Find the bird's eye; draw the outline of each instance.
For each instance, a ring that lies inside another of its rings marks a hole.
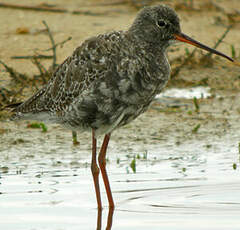
[[[158,26],[160,27],[164,27],[168,24],[163,20],[158,20],[157,23]]]

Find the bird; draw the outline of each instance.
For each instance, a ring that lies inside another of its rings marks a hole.
[[[220,56],[234,62],[232,58],[201,43],[188,36],[181,31],[179,18],[175,10],[166,5],[145,6],[137,15],[135,19],[128,29],[124,31],[114,31],[97,35],[86,40],[78,47],[72,53],[55,71],[45,86],[24,102],[8,105],[12,110],[11,120],[36,120],[59,124],[73,131],[83,132],[87,131],[91,132],[92,150],[91,170],[94,184],[98,210],[103,209],[99,184],[99,174],[101,173],[107,195],[109,208],[115,207],[106,168],[106,153],[111,135],[114,130],[127,124],[135,119],[147,110],[157,94],[161,92],[166,85],[170,77],[170,67],[167,56],[168,47],[177,42],[184,42]],[[97,137],[105,135],[98,156],[97,153]]]

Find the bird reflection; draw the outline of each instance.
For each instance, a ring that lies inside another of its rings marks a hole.
[[[107,219],[107,223],[106,230],[111,230],[112,226],[112,223],[114,210],[113,208],[109,208],[108,216]],[[95,229],[100,230],[102,229],[102,209],[98,209],[97,224],[97,228]]]

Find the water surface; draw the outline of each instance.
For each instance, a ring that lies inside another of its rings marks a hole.
[[[112,229],[117,230],[129,229],[136,230],[174,229],[179,230],[193,229],[240,230],[240,184],[238,138],[238,127],[233,127],[226,132],[223,125],[223,135],[217,132],[219,125],[222,131],[222,121],[214,120],[214,128],[209,132],[202,125],[198,134],[189,134],[184,138],[182,129],[186,129],[186,125],[176,124],[176,128],[172,131],[167,128],[176,123],[167,112],[166,117],[167,123],[163,133],[158,137],[158,127],[154,127],[151,135],[146,135],[146,139],[136,139],[144,135],[140,132],[134,141],[128,138],[134,136],[134,132],[142,129],[144,118],[140,118],[138,123],[133,123],[133,131],[124,128],[114,134],[109,146],[107,166],[116,207],[113,214]],[[72,146],[70,132],[56,126],[49,126],[49,130],[46,134],[34,129],[20,128],[25,126],[13,124],[11,128],[14,131],[2,135],[0,142],[0,210],[1,214],[0,229],[9,230],[72,230],[79,229],[83,230],[96,229],[98,215],[92,178],[90,169],[91,155],[91,139],[90,134],[84,134],[79,136],[80,146]],[[106,196],[102,182],[101,184],[102,200],[104,207],[102,214],[102,230],[107,226],[108,210]],[[134,158],[136,162],[136,173],[131,166]],[[121,132],[121,138],[114,138]],[[146,116],[153,116],[151,111]],[[159,126],[164,128],[164,122]],[[202,121],[199,116],[197,122]],[[97,145],[100,146],[100,138]],[[216,113],[218,117],[220,113]]]

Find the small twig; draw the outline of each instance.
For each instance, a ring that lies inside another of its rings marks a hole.
[[[11,59],[36,59],[34,58],[41,59],[52,59],[53,57],[53,55],[34,55],[32,56],[12,56]]]
[[[111,6],[116,5],[114,6],[118,5],[122,5],[127,4],[130,2],[127,0],[122,0],[113,2],[108,2],[100,3],[92,4],[92,6]]]
[[[9,100],[9,97],[5,94],[8,94],[9,96],[10,92],[8,89],[1,87],[0,90],[0,95],[2,96],[3,100],[4,101],[9,102],[8,98]]]
[[[45,6],[32,6],[22,5],[12,4],[4,3],[0,3],[0,7],[5,8],[17,9],[26,10],[41,11],[57,13],[70,13],[76,15],[83,15],[100,16],[104,16],[108,13],[106,12],[98,13],[94,13],[90,11],[82,11],[78,10],[70,11],[66,9],[62,8],[56,8]]]
[[[222,14],[226,14],[226,13],[224,8],[220,6],[216,3],[211,0],[210,2],[212,6],[213,5],[217,11],[224,13]]]
[[[42,21],[46,28],[51,42],[52,44],[53,58],[53,62],[52,66],[54,70],[56,66],[56,45],[53,38],[52,34],[46,22],[44,20]]]
[[[11,75],[14,74],[15,74],[13,68],[12,68],[8,66],[3,62],[0,60],[0,63],[5,67],[6,71],[10,73]]]
[[[2,64],[5,68],[6,70],[15,81],[18,82],[22,83],[22,82],[27,80],[27,78],[25,74],[17,73],[19,72],[14,71],[14,69],[8,66],[2,61],[0,59],[0,64]]]
[[[124,5],[131,4],[135,6],[138,4],[142,5],[143,6],[148,5],[155,0],[141,0],[143,1],[135,0],[130,0],[132,1],[126,0],[118,0],[120,1],[109,2],[99,3],[93,4],[90,6],[111,6]]]
[[[11,90],[11,91],[7,89],[2,87],[1,89],[0,87],[0,97],[1,95],[3,100],[0,101],[0,105],[2,105],[3,107],[0,108],[0,112],[1,111],[7,108],[11,108],[11,106],[4,106],[5,105],[3,104],[8,104],[12,103],[11,104],[15,101],[17,101],[14,99],[18,96],[17,95],[21,94],[23,90],[26,86],[26,85],[22,87],[17,91],[13,90]]]
[[[37,76],[35,74],[34,79],[32,82],[32,86],[35,87],[35,88],[38,92],[39,89],[38,84],[37,84],[35,79],[39,76]]]
[[[55,56],[51,55],[44,55],[38,54],[40,55],[35,55],[19,56],[12,56],[11,59],[36,59],[34,58],[41,59],[51,59]],[[55,44],[54,47],[55,48],[59,47],[57,46],[61,46],[61,47],[68,41],[72,39],[72,37],[68,37],[68,38],[61,42]],[[36,50],[40,51],[48,51],[53,50],[53,47],[50,47],[50,48],[42,50],[38,49],[35,50],[38,51]]]
[[[67,11],[67,12],[72,14],[75,15],[82,15],[97,16],[106,16],[109,12],[107,11],[99,13],[94,13],[90,11],[83,11],[76,10],[72,11]]]
[[[66,9],[56,8],[49,7],[45,6],[32,6],[22,5],[12,4],[4,3],[0,3],[0,7],[5,8],[17,9],[26,10],[43,11],[55,12],[60,13],[64,13],[68,11]]]
[[[43,71],[42,66],[38,60],[39,59],[36,58],[32,59],[33,65],[34,63],[37,67],[40,73],[40,75],[44,75]],[[45,81],[45,80],[44,79],[44,81]]]
[[[53,54],[54,55],[43,55],[36,53],[36,55],[26,56],[14,56],[10,58],[17,59],[27,59],[32,61],[34,65],[38,68],[40,74],[39,75],[35,75],[33,76],[33,80],[31,82],[27,81],[28,79],[25,74],[22,74],[17,72],[6,64],[0,60],[0,64],[4,66],[6,70],[9,74],[16,82],[21,84],[22,86],[19,92],[15,92],[15,90],[14,89],[10,91],[11,95],[12,96],[16,97],[19,93],[21,93],[23,89],[29,85],[25,83],[32,83],[32,86],[36,87],[37,90],[38,88],[38,84],[36,84],[37,80],[41,78],[42,82],[42,83],[46,83],[48,78],[57,66],[56,61],[56,48],[59,46],[63,46],[67,41],[71,40],[71,37],[69,37],[65,40],[56,44],[55,43],[51,32],[46,22],[44,20],[43,23],[45,26],[49,36],[51,43],[52,47],[46,50],[47,51],[48,51],[52,50]],[[47,69],[41,64],[40,59],[50,59],[52,58],[53,59],[53,63],[49,70],[45,70]],[[8,103],[10,97],[6,91],[3,91],[3,88],[0,88],[0,96],[2,97],[4,101],[8,100]]]
[[[72,39],[72,37],[68,37],[67,39],[61,42],[55,44],[55,46],[44,50],[40,50],[43,51],[49,51],[53,49],[53,48],[57,48],[59,46],[63,47],[64,44],[68,41]]]
[[[37,58],[33,58],[35,59],[32,59],[33,65],[34,63],[37,67],[40,73],[40,75],[39,75],[41,78],[44,84],[48,83],[47,82],[47,80],[45,78],[47,71],[44,67],[39,61]]]

